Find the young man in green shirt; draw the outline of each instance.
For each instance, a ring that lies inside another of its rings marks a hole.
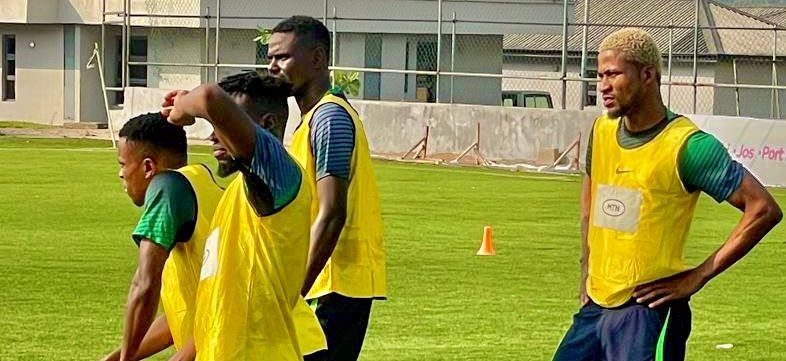
[[[167,122],[160,113],[149,113],[133,118],[121,128],[118,149],[119,175],[132,202],[145,209],[132,234],[132,239],[138,246],[138,265],[129,290],[122,344],[119,349],[105,357],[105,360],[136,360],[150,356],[174,344],[178,351],[174,359],[191,360],[196,356],[192,344],[195,301],[204,246],[210,222],[222,192],[205,165],[187,165],[187,144],[184,129]],[[160,299],[165,313],[155,319]]]

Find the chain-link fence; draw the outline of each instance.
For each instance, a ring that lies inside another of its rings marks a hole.
[[[259,29],[269,29],[291,14],[305,14],[323,20],[332,34],[331,65],[338,71],[358,72],[359,87],[348,96],[356,99],[574,109],[599,106],[596,86],[597,48],[604,37],[617,29],[632,26],[644,28],[654,37],[663,55],[662,90],[664,102],[679,113],[784,118],[781,104],[786,104],[786,67],[781,59],[786,53],[786,25],[748,8],[741,10],[706,0],[609,0],[557,1],[537,3],[512,1],[381,1],[327,0],[323,2],[297,2],[279,6],[248,0],[105,0],[104,48],[110,89],[120,93],[127,86],[186,88],[217,79],[240,70],[266,68],[267,45],[254,41]]]

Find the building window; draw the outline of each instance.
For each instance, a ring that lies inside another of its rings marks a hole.
[[[382,34],[369,34],[366,34],[365,43],[365,68],[382,68]],[[363,98],[367,100],[380,100],[381,84],[381,73],[368,72],[364,74],[363,94]]]
[[[597,106],[597,83],[587,83],[585,88],[584,101],[584,106]],[[597,70],[586,70],[585,78],[597,78]]]
[[[524,94],[524,107],[531,108],[537,108],[548,109],[553,108],[551,101],[550,96],[545,94]]]
[[[129,57],[129,62],[147,62],[148,42],[146,36],[132,36],[130,40]],[[143,65],[133,65],[129,67],[129,85],[137,87],[147,87],[147,66]]]
[[[519,103],[519,95],[515,92],[503,92],[502,95],[502,105],[504,106],[513,107],[517,107],[521,106]]]
[[[267,56],[268,50],[268,44],[263,44],[259,42],[256,42],[256,51],[255,64],[269,64],[269,60]]]
[[[129,44],[129,62],[145,62],[149,59],[147,57],[148,49],[148,41],[147,36],[131,36]],[[136,87],[147,87],[147,65],[129,65],[128,70],[128,82],[127,86]],[[122,68],[123,50],[122,37],[117,37],[117,46],[116,61],[117,67],[116,86],[122,86]],[[123,104],[123,92],[116,92],[116,104]]]
[[[436,41],[418,41],[416,51],[416,70],[423,71],[436,71],[436,63],[437,45]],[[436,75],[416,75],[416,98],[420,101],[431,102],[435,102],[436,98]]]
[[[519,107],[536,108],[549,109],[553,108],[553,104],[551,96],[548,92],[538,91],[502,91],[502,105],[510,107]]]
[[[2,40],[2,76],[3,80],[2,87],[2,101],[10,101],[15,100],[15,52],[16,48],[15,39],[15,35],[3,35]]]
[[[405,44],[405,70],[409,70],[410,69],[409,64],[410,60],[410,43],[408,39]],[[408,74],[404,74],[404,92],[405,94],[409,92],[409,74],[407,73]]]

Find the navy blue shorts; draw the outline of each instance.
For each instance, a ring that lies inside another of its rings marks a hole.
[[[310,301],[312,305],[316,303],[315,312],[321,324],[327,340],[328,349],[304,357],[304,361],[356,361],[362,348],[369,320],[372,302],[372,298],[351,298],[335,293],[332,293]]]
[[[632,300],[623,305],[615,308],[604,308],[591,301],[574,316],[573,324],[563,339],[554,356],[553,361],[681,361],[685,359],[686,344],[691,330],[691,311],[687,300],[675,301],[653,309]]]

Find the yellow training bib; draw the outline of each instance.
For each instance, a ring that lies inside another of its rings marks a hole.
[[[623,304],[631,298],[633,290],[636,286],[676,274],[684,270],[683,251],[699,192],[690,193],[685,190],[678,173],[679,152],[685,142],[698,128],[687,118],[681,117],[672,121],[652,141],[633,149],[624,149],[618,143],[616,135],[619,126],[624,126],[619,119],[611,119],[603,115],[596,120],[593,131],[591,170],[591,207],[588,238],[589,250],[589,276],[586,283],[588,295],[598,304],[605,307],[615,307]]]
[[[298,323],[315,321],[315,316],[311,319],[293,316],[305,303],[299,295],[304,280],[310,233],[310,220],[308,216],[311,204],[312,190],[309,183],[304,180],[295,199],[274,215],[259,217],[247,199],[244,177],[240,175],[230,184],[220,202],[212,223],[212,231],[206,244],[197,300],[197,317],[195,323],[195,342],[198,360],[298,360],[302,358],[298,338]]]
[[[196,309],[196,298],[204,246],[210,230],[210,223],[219,200],[223,191],[215,182],[210,172],[206,166],[199,164],[182,167],[177,171],[185,176],[190,183],[196,196],[197,206],[197,219],[194,231],[191,238],[186,242],[177,243],[171,251],[164,267],[162,275],[161,302],[176,349],[182,348],[193,336],[193,325]]]
[[[294,134],[290,151],[305,170],[304,177],[316,187],[315,161],[311,145],[310,124],[314,111],[320,106],[326,103],[335,103],[344,108],[352,118],[355,129],[355,142],[351,165],[347,204],[347,217],[344,227],[331,257],[316,280],[306,298],[311,299],[335,292],[348,297],[363,298],[386,297],[386,276],[381,213],[377,186],[368,144],[362,123],[357,113],[344,99],[328,93],[304,116],[302,122]],[[315,193],[311,209],[312,220],[316,218],[319,202]]]

